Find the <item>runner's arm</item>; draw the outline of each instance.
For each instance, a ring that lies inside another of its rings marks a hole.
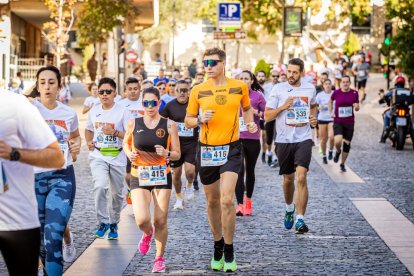
[[[70,135],[68,139],[69,143],[69,149],[72,156],[73,161],[76,161],[77,159],[78,154],[80,153],[81,143],[81,139],[79,131],[79,129],[74,130],[76,131],[70,133]]]
[[[85,139],[88,147],[91,152],[94,148],[94,142],[93,140],[94,136],[94,132],[87,129],[85,129]]]
[[[186,128],[194,128],[198,127],[199,123],[199,119],[198,119],[197,115],[194,115],[190,114],[187,112],[185,119],[185,124]]]
[[[133,131],[135,127],[135,120],[130,120],[127,125],[127,127],[123,142],[123,149],[125,153],[128,157],[129,158],[132,153],[133,133]]]
[[[178,132],[176,123],[174,121],[170,120],[168,120],[168,129],[171,139],[171,146],[170,155],[169,159],[175,161],[175,160],[179,160],[181,158],[180,145]]]
[[[253,107],[252,109],[249,105],[247,108],[243,109],[242,115],[243,117],[243,119],[246,125],[247,124],[254,122],[254,117],[253,119],[254,114]]]
[[[330,113],[333,118],[335,116],[332,116],[333,114],[333,102],[331,98],[328,103],[328,109],[329,115]]]
[[[19,162],[34,166],[46,168],[62,168],[65,162],[63,154],[57,142],[53,142],[52,144],[43,149],[37,150],[32,150],[17,148],[17,150],[20,154]],[[5,143],[4,141],[0,140],[0,157],[6,160],[10,160],[10,155],[12,151],[12,147]]]
[[[86,114],[92,107],[86,106],[85,105],[82,111],[82,114]]]

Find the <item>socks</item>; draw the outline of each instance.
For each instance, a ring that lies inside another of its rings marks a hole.
[[[234,258],[234,251],[233,244],[224,244],[224,254],[225,262],[229,263],[233,262]]]
[[[291,212],[295,211],[294,210],[294,204],[292,203],[290,204],[286,204],[286,211]]]
[[[272,156],[272,152],[267,150],[266,153],[267,156]]]
[[[187,188],[191,188],[193,185],[193,183],[187,182],[186,185]]]
[[[219,261],[220,261],[223,255],[224,245],[224,240],[222,237],[219,241],[215,241],[214,244],[214,260]]]
[[[297,215],[296,218],[296,222],[300,219],[304,220],[304,215]]]
[[[182,194],[181,193],[177,193],[176,196],[177,199],[182,199]]]

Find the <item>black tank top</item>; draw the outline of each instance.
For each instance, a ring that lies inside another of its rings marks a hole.
[[[133,133],[133,144],[138,154],[138,157],[134,165],[141,166],[151,166],[166,165],[166,158],[156,154],[155,145],[162,145],[165,149],[169,149],[170,145],[170,139],[168,131],[168,119],[162,118],[161,116],[159,123],[154,129],[150,129],[145,125],[143,117],[135,119],[135,127]]]

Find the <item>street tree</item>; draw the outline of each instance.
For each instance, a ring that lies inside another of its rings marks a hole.
[[[414,41],[414,0],[407,0],[403,1],[393,0],[387,0],[386,3],[387,16],[395,22],[394,26],[397,26],[397,30],[394,37],[391,40],[391,45],[387,46],[392,48],[391,49],[395,51],[395,55],[399,61],[397,66],[405,73],[409,76],[414,77],[414,47],[413,49]]]
[[[51,21],[44,23],[42,30],[42,34],[52,47],[52,51],[55,57],[57,67],[60,68],[61,60],[66,53],[66,45],[69,38],[69,32],[73,25],[75,17],[74,12],[74,8],[77,0],[44,0],[44,2],[51,14],[50,15]]]

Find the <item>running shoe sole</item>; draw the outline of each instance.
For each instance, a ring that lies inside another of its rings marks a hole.
[[[223,268],[224,264],[224,257],[222,257],[219,261],[215,261],[213,256],[210,264],[212,269],[215,271],[219,271]]]

